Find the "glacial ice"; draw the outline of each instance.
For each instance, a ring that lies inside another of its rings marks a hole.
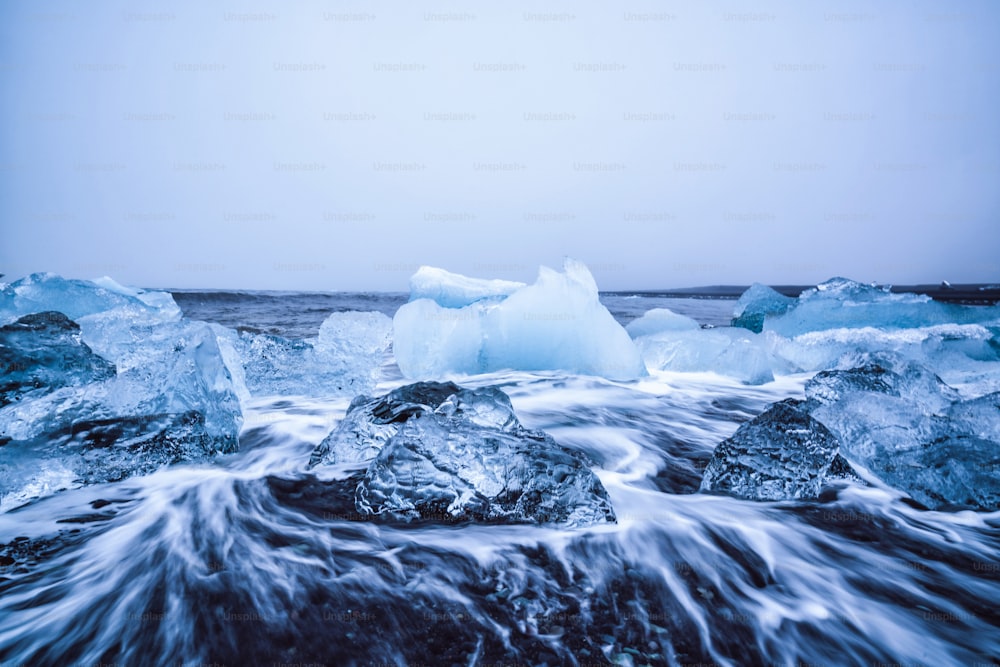
[[[1000,392],[962,401],[957,393],[926,368],[910,363],[891,369],[875,364],[846,371],[827,371],[819,373],[806,384],[810,413],[839,438],[844,457],[861,465],[886,483],[905,492],[924,505],[933,508],[957,506],[991,510],[1000,509]]]
[[[410,279],[410,300],[429,299],[446,308],[460,308],[485,298],[494,297],[503,298],[526,286],[525,283],[495,279],[491,280],[471,278],[435,267],[421,266]]]
[[[115,374],[115,366],[97,355],[82,341],[79,326],[62,313],[50,311],[23,316],[13,323],[0,327],[0,367],[2,374],[0,381],[0,408],[14,402],[41,395],[62,387],[72,386],[77,387],[110,378]]]
[[[635,342],[647,367],[651,369],[684,372],[702,372],[709,371],[737,378],[747,384],[757,385],[772,381],[775,369],[785,370],[786,365],[774,355],[772,348],[775,342],[770,336],[756,334],[740,328],[707,329],[664,331],[636,338]]]
[[[801,294],[783,314],[765,317],[763,328],[790,337],[809,332],[841,328],[877,327],[883,329],[901,329],[948,324],[970,324],[1000,321],[1000,307],[965,306],[936,302],[926,295],[890,292],[888,288],[867,285],[843,278],[833,278]]]
[[[381,312],[334,312],[323,321],[317,339],[303,340],[288,339],[278,336],[244,331],[239,333],[219,327],[216,331],[234,378],[241,378],[249,395],[297,395],[318,396],[353,395],[372,390],[377,382],[378,371],[391,344],[392,320]]]
[[[393,342],[395,357],[404,376],[411,378],[429,378],[452,372],[472,374],[507,369],[530,370],[562,370],[617,379],[631,379],[647,374],[640,355],[628,334],[599,301],[597,286],[586,265],[567,258],[561,273],[545,267],[540,268],[537,281],[532,285],[517,289],[501,300],[486,299],[458,308],[447,308],[430,299],[418,298],[400,307],[393,320]]]
[[[51,273],[35,273],[0,288],[0,324],[9,323],[24,315],[52,311],[60,312],[76,322],[83,316],[123,308],[137,313],[145,319],[168,320],[180,318],[180,311],[170,294],[163,292],[148,292],[126,288],[107,278],[100,279],[100,284],[82,280],[66,279]]]
[[[632,338],[659,333],[665,331],[681,331],[696,330],[701,327],[696,321],[688,317],[674,312],[666,308],[655,308],[649,310],[640,317],[632,321],[626,326],[626,330]]]
[[[616,520],[606,492],[581,455],[563,448],[544,432],[525,429],[518,421],[507,396],[496,387],[467,390],[451,383],[423,382],[402,387],[378,398],[358,397],[351,405],[344,420],[314,452],[310,465],[367,461],[367,471],[357,488],[356,505],[358,512],[401,520],[427,520],[549,523],[575,527]]]
[[[784,313],[795,303],[795,299],[785,296],[768,286],[758,283],[754,283],[740,296],[734,308],[732,326],[744,328],[759,334],[763,329],[764,320],[768,317],[773,317]]]
[[[242,418],[239,400],[218,346],[214,330],[207,324],[178,318],[172,299],[153,296],[150,305],[124,288],[63,279],[50,274],[36,274],[5,287],[0,308],[6,318],[25,310],[57,306],[77,315],[76,324],[64,313],[44,310],[21,318],[3,328],[5,352],[27,375],[13,381],[31,380],[32,391],[15,390],[0,410],[0,440],[5,454],[0,462],[0,512],[37,496],[70,487],[115,480],[150,471],[161,465],[182,461],[203,460],[218,453],[235,451]]]
[[[705,471],[700,491],[725,493],[745,499],[766,500],[816,499],[825,484],[839,478],[850,477],[850,466],[839,456],[839,441],[828,429],[809,415],[801,400],[788,399],[771,405],[765,412],[739,428],[735,434],[717,446]]]

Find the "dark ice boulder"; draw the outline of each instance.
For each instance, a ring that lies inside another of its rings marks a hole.
[[[24,316],[0,329],[0,408],[29,395],[39,395],[61,387],[80,386],[112,377],[115,373],[114,365],[93,352],[82,340],[79,326],[62,313],[49,311]]]
[[[808,414],[802,401],[788,399],[771,405],[766,411],[750,422],[743,424],[734,435],[718,445],[706,469],[701,486],[701,491],[724,493],[745,499],[762,500],[813,499],[818,497],[822,487],[830,481],[851,476],[849,465],[839,457],[839,441],[830,431]]]
[[[770,287],[759,283],[754,283],[740,297],[737,301],[733,312],[732,326],[745,328],[756,333],[762,332],[765,319],[785,313],[797,301],[790,297],[786,297]]]
[[[378,398],[360,397],[353,402],[343,422],[314,452],[311,464],[369,461],[367,471],[357,487],[356,506],[359,513],[398,520],[429,520],[556,524],[572,527],[615,521],[615,515],[605,490],[582,455],[562,447],[544,432],[527,429],[519,423],[507,396],[496,387],[465,389],[451,383],[423,382],[401,388]]]

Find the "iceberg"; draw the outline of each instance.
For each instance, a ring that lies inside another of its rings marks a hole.
[[[581,454],[563,448],[544,432],[526,429],[519,423],[507,396],[496,386],[469,390],[450,383],[422,382],[400,388],[380,398],[357,397],[339,427],[314,451],[310,466],[350,462],[367,462],[367,469],[356,490],[356,510],[362,514],[404,521],[428,520],[555,524],[573,527],[616,521],[606,491]]]
[[[322,324],[317,338],[310,340],[287,339],[279,336],[244,331],[239,333],[220,327],[215,329],[233,376],[241,379],[247,395],[258,396],[294,395],[321,396],[352,395],[373,390],[378,378],[378,372],[391,345],[392,320],[381,312],[333,312]]]
[[[759,334],[763,329],[764,320],[768,317],[773,317],[784,313],[795,303],[795,299],[785,296],[768,286],[758,283],[754,283],[738,299],[733,312],[732,326],[744,328]]]
[[[586,265],[567,258],[561,273],[542,266],[535,284],[517,289],[506,296],[496,296],[456,308],[444,307],[432,299],[418,298],[400,307],[393,320],[393,346],[396,359],[404,377],[419,379],[438,377],[449,372],[473,374],[507,369],[528,370],[559,370],[623,380],[644,376],[647,372],[638,351],[628,334],[599,301],[597,286]]]
[[[410,279],[410,300],[429,299],[446,308],[460,308],[485,298],[496,297],[505,297],[526,286],[525,283],[495,279],[489,280],[471,278],[435,267],[421,266]]]
[[[889,288],[863,284],[844,278],[833,278],[812,289],[804,291],[782,314],[769,315],[764,319],[763,328],[790,337],[813,331],[843,328],[877,327],[883,329],[904,329],[946,324],[969,324],[995,322],[1000,318],[1000,307],[965,306],[936,302],[926,295],[890,292]]]
[[[659,333],[665,331],[687,331],[700,329],[700,325],[693,319],[674,312],[666,308],[656,308],[649,310],[640,317],[632,321],[626,326],[626,330],[632,338]]]
[[[739,428],[735,434],[717,446],[705,471],[700,490],[704,492],[725,493],[740,498],[765,501],[818,498],[822,488],[833,480],[855,478],[848,463],[839,456],[839,440],[804,409],[803,401],[789,399],[771,405],[765,412]]]

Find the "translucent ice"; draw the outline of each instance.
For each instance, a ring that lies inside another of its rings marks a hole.
[[[699,324],[693,319],[664,308],[653,308],[626,326],[626,331],[634,338],[666,331],[681,331],[696,330],[700,328]]]
[[[489,297],[505,297],[526,286],[524,283],[504,280],[488,280],[471,278],[435,267],[421,266],[410,279],[410,300],[429,299],[444,307],[459,308]]]
[[[861,465],[888,484],[906,492],[926,506],[936,508],[957,506],[993,510],[1000,508],[1000,393],[969,400],[960,400],[957,393],[926,368],[910,363],[891,369],[875,364],[844,371],[826,371],[818,374],[806,384],[806,394],[811,415],[826,426],[840,441],[841,451],[846,458]]]
[[[790,399],[773,404],[761,415],[740,427],[734,435],[718,445],[706,469],[701,485],[701,491],[725,493],[746,499],[763,500],[815,499],[826,482],[851,475],[849,465],[839,457],[839,441],[829,430],[809,415],[800,401]]]
[[[166,320],[179,318],[180,311],[169,294],[160,292],[146,292],[123,287],[107,278],[101,279],[101,285],[89,281],[65,279],[52,273],[36,273],[4,286],[0,293],[0,324],[8,323],[23,315],[49,311],[61,312],[74,321],[84,316],[121,308],[128,309],[149,319]]]
[[[105,285],[67,280],[48,274],[36,274],[3,289],[3,315],[50,306],[62,307],[76,316],[80,327],[60,312],[44,311],[21,318],[4,328],[4,352],[22,375],[12,379],[21,386],[0,409],[0,440],[5,454],[0,462],[0,508],[7,509],[38,495],[81,484],[109,481],[149,471],[163,464],[201,459],[236,449],[242,415],[232,380],[210,325],[178,318],[172,299],[156,297],[144,301],[139,294],[105,280]],[[24,392],[23,379],[32,387]]]
[[[783,314],[795,303],[795,299],[783,295],[768,286],[759,283],[755,283],[739,297],[733,312],[732,326],[744,328],[757,333],[761,333],[766,317]]]
[[[597,287],[590,273],[582,263],[567,259],[561,273],[542,266],[535,284],[518,289],[502,300],[486,299],[458,308],[446,308],[431,299],[419,298],[399,308],[393,320],[395,357],[403,374],[411,378],[430,378],[449,372],[478,373],[506,369],[533,370],[562,370],[617,379],[628,379],[645,375],[646,371],[638,352],[627,333],[599,301]]]
[[[516,418],[507,396],[495,387],[467,390],[450,383],[427,382],[408,385],[379,398],[358,397],[352,404],[343,422],[315,451],[311,463],[369,462],[368,468],[357,488],[356,505],[359,512],[405,520],[427,520],[552,523],[568,526],[579,526],[616,520],[605,490],[580,455],[562,448],[546,433],[525,429]]]
[[[81,386],[113,377],[115,373],[115,366],[94,353],[81,339],[79,326],[61,313],[51,311],[23,316],[13,323],[0,327],[0,407],[16,401],[41,395],[62,387]]]
[[[802,293],[785,313],[764,319],[763,329],[774,331],[786,336],[793,336],[808,332],[839,328],[875,327],[900,329],[945,324],[965,324],[995,321],[1000,317],[1000,307],[972,307],[936,302],[926,295],[890,292],[888,288],[868,285],[842,278],[834,278]]]
[[[317,339],[297,340],[264,334],[217,329],[221,346],[234,351],[240,366],[232,374],[242,378],[250,395],[304,395],[315,396],[354,395],[371,390],[377,381],[378,371],[390,346],[392,321],[384,314],[376,312],[341,312],[331,314],[322,324]]]
[[[772,349],[774,342],[770,336],[756,334],[740,328],[703,329],[683,331],[665,331],[636,338],[635,342],[641,353],[646,366],[651,369],[687,372],[714,372],[736,378],[747,384],[763,384],[774,379],[773,370],[785,368],[783,362],[774,356]]]

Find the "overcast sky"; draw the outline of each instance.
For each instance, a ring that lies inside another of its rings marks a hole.
[[[42,269],[84,279],[107,274],[126,284],[171,287],[404,291],[415,267],[427,263],[475,276],[532,281],[540,264],[558,266],[566,254],[588,263],[602,289],[660,288],[729,283],[813,283],[835,275],[885,282],[1000,282],[1000,4],[994,0],[858,2],[439,2],[147,2],[7,0],[0,12],[0,270],[10,279]]]

